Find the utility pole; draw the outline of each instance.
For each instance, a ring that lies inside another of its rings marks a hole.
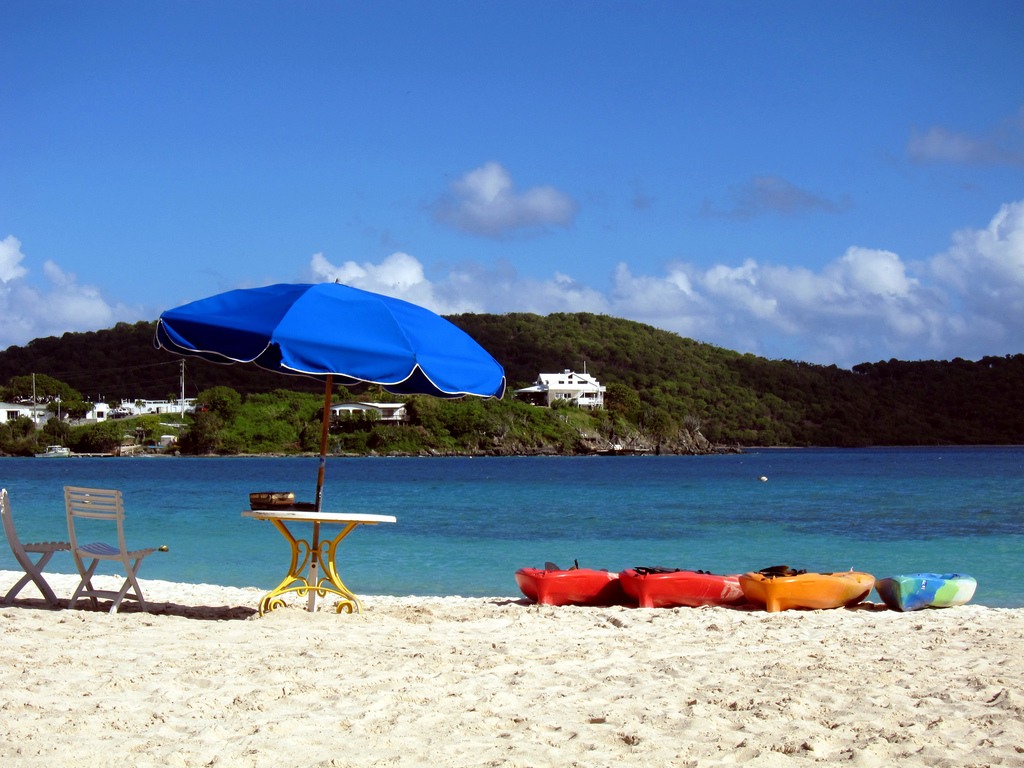
[[[38,429],[36,398],[35,373],[32,373],[32,402],[33,424]]]

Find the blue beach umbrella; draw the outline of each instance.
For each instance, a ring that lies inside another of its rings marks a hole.
[[[154,346],[219,363],[253,363],[270,371],[323,379],[326,385],[315,509],[320,512],[333,381],[349,386],[362,383],[378,384],[391,393],[403,395],[423,394],[443,398],[470,396],[502,398],[506,385],[503,367],[466,333],[435,313],[408,302],[336,283],[280,284],[258,288],[233,290],[166,311],[158,318]]]

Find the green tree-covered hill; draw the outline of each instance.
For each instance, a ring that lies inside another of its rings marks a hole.
[[[635,322],[585,313],[540,316],[528,314],[488,315],[460,315],[449,318],[477,340],[503,364],[511,382],[532,381],[540,371],[556,372],[565,368],[581,369],[583,364],[606,385],[621,384],[637,392],[647,413],[663,410],[676,419],[695,418],[702,424],[703,435],[716,442],[769,445],[861,446],[872,445],[1008,444],[1024,442],[1024,355],[966,360],[863,363],[850,370],[785,360],[769,360],[716,347]]]
[[[635,322],[587,313],[539,315],[515,313],[504,315],[459,315],[448,318],[486,347],[505,368],[511,387],[532,383],[539,373],[585,368],[609,388],[609,410],[650,435],[668,435],[681,426],[699,430],[713,442],[725,444],[855,446],[882,445],[1003,444],[1024,443],[1024,355],[966,360],[864,363],[851,370],[784,360],[769,360],[716,347]],[[46,374],[74,388],[88,400],[162,398],[179,393],[180,358],[152,348],[153,323],[121,324],[107,330],[40,339],[0,352],[0,383],[32,373]],[[190,359],[185,362],[186,397],[217,386],[226,386],[246,397],[285,388],[295,392],[318,393],[322,386],[316,381],[264,372],[250,365],[221,366]],[[467,414],[479,407],[466,401]]]

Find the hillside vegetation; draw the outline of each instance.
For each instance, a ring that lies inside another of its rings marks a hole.
[[[905,362],[896,360],[859,364],[850,370],[785,360],[769,360],[716,347],[635,322],[587,313],[540,315],[461,315],[448,318],[476,339],[504,365],[511,381],[527,382],[539,372],[582,367],[582,363],[605,384],[620,384],[636,392],[646,412],[663,410],[677,420],[693,416],[702,424],[702,433],[712,441],[752,445],[847,446],[886,445],[1000,444],[1024,442],[1024,354],[967,360]]]
[[[540,409],[507,400],[502,402],[410,400],[411,425],[352,424],[332,437],[336,450],[347,452],[588,452],[615,442],[675,452],[702,452],[701,438],[723,445],[832,446],[994,444],[1024,443],[1024,355],[966,360],[864,363],[851,370],[737,353],[631,321],[586,313],[538,315],[517,313],[504,315],[457,315],[448,318],[480,342],[505,368],[511,388],[531,384],[539,373],[585,368],[608,387],[608,411],[592,415],[569,409]],[[47,375],[76,389],[85,401],[166,397],[179,394],[180,358],[152,348],[153,323],[121,324],[108,330],[41,339],[0,352],[0,382],[34,373]],[[238,394],[238,410],[216,424],[191,423],[191,448],[197,451],[312,450],[319,381],[268,373],[247,365],[221,366],[190,359],[185,362],[186,398],[221,386]],[[339,396],[393,400],[394,396],[372,390]]]

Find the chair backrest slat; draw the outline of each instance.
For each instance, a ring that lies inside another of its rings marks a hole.
[[[122,492],[118,490],[65,486],[64,491],[70,540],[73,550],[78,547],[74,522],[74,518],[81,518],[116,521],[119,545],[122,551],[126,550],[123,528],[124,512]]]
[[[28,557],[17,535],[11,511],[7,490],[3,488],[0,492],[0,516],[2,516],[3,529],[12,551],[19,564],[24,568]]]

